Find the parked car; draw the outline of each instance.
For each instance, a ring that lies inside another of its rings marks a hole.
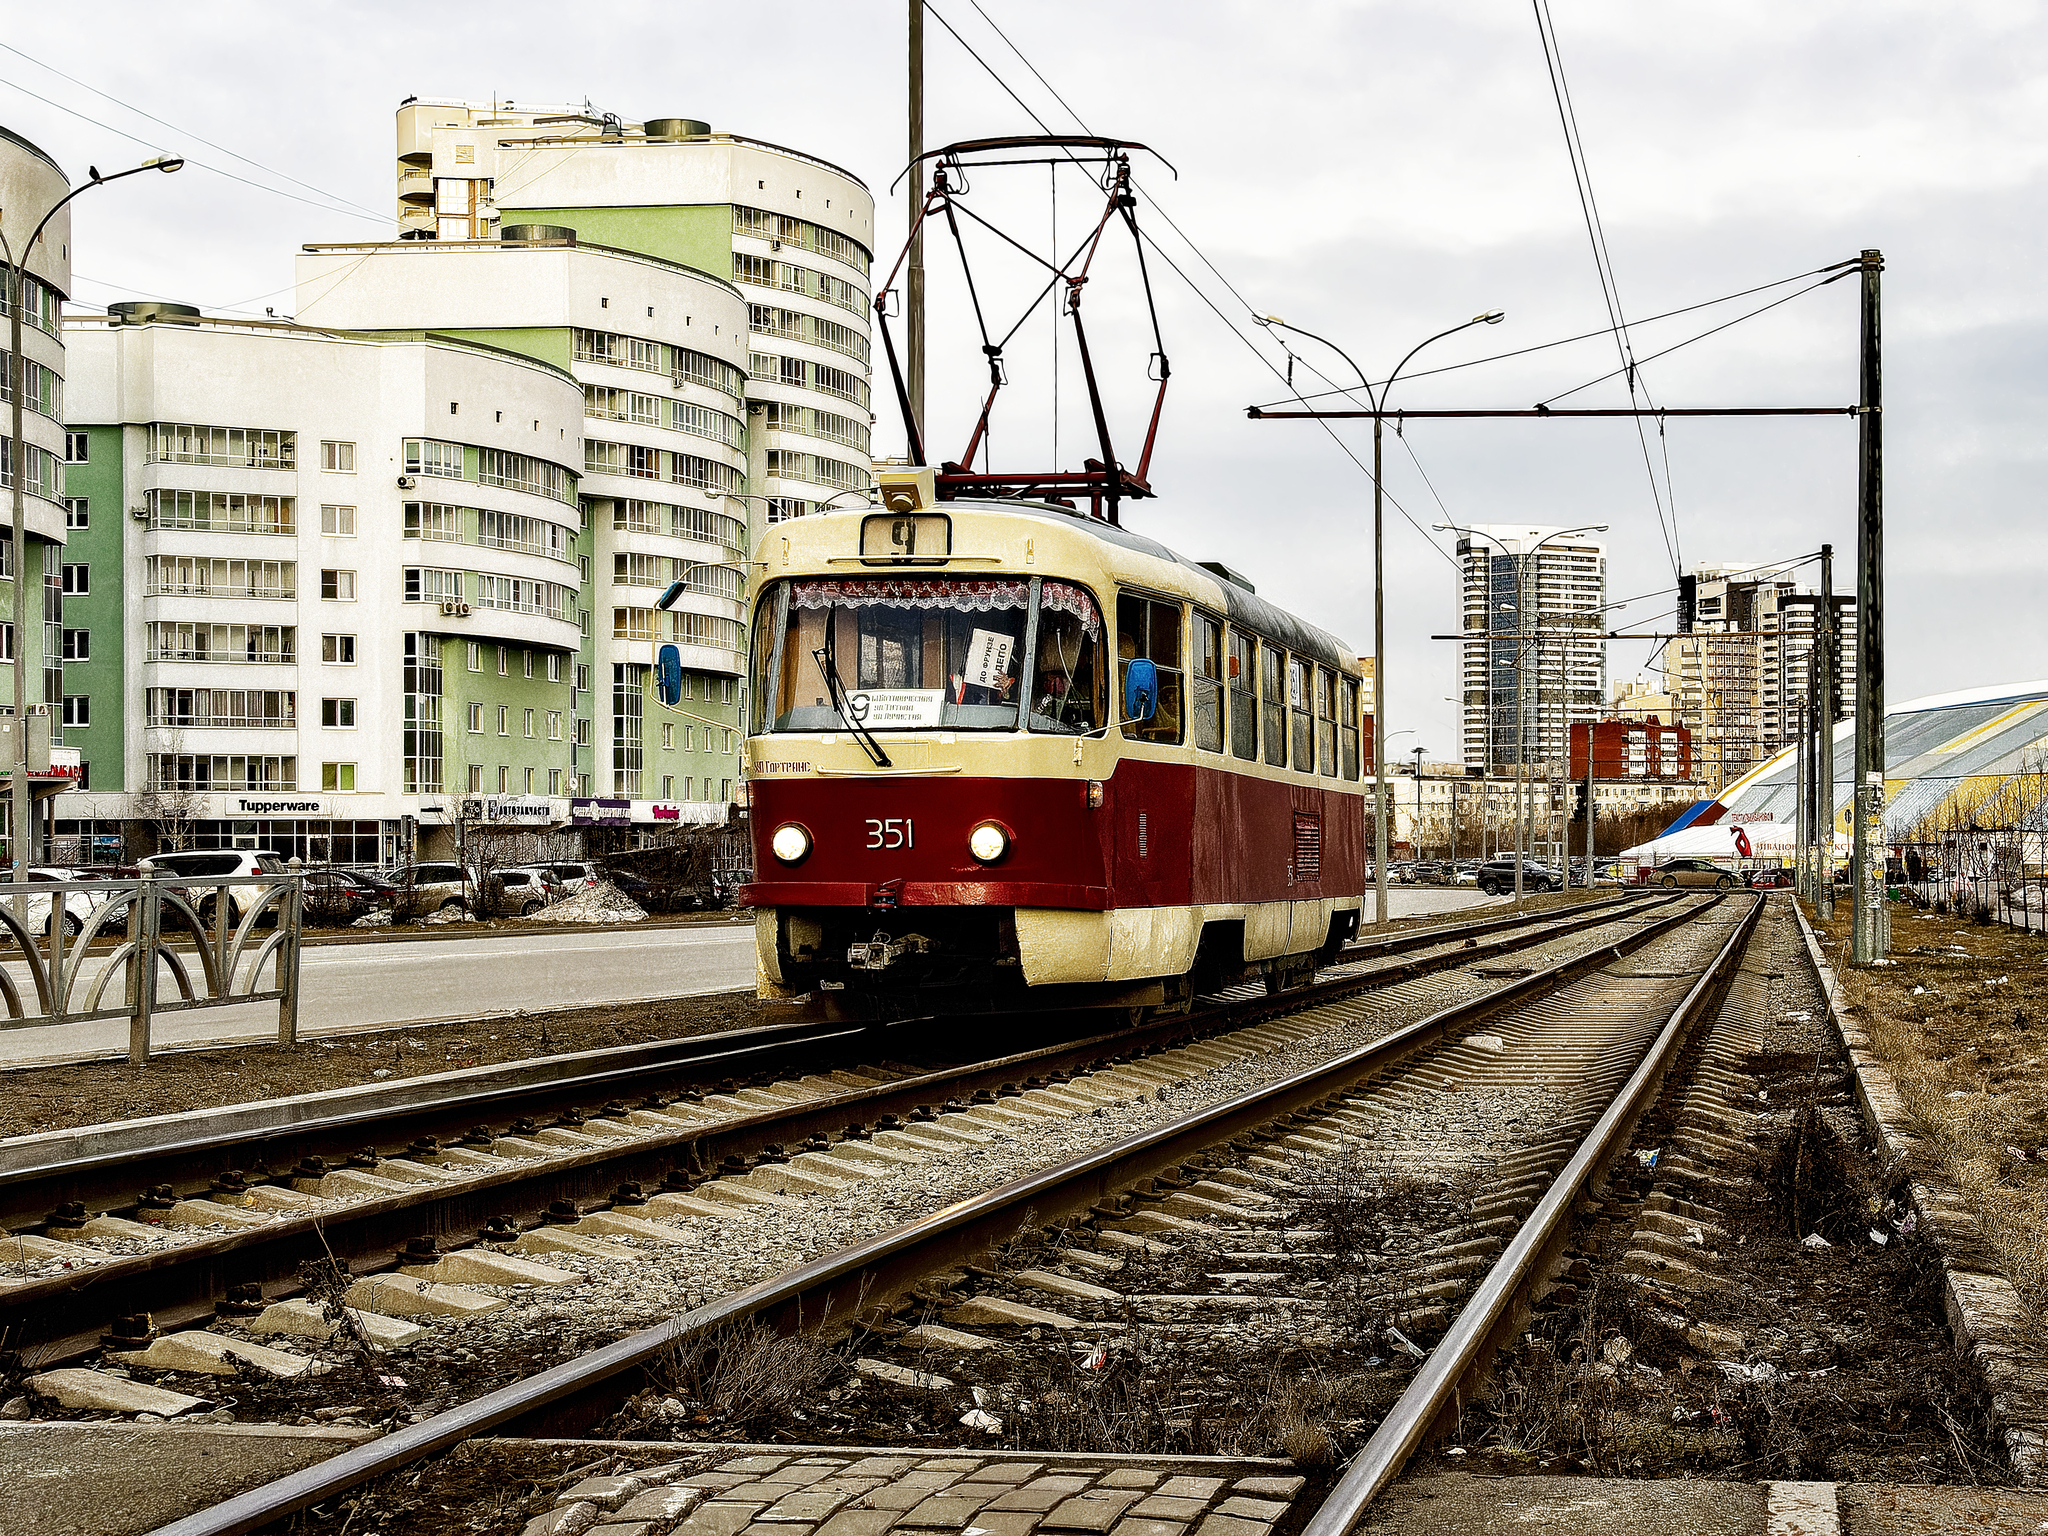
[[[64,909],[63,929],[67,937],[79,936],[91,914],[110,899],[108,894],[81,890],[67,896]],[[56,903],[53,894],[35,892],[27,898],[25,912],[16,914],[32,932],[49,933]],[[30,884],[66,884],[106,877],[109,872],[89,873],[67,868],[32,866],[27,872]],[[5,904],[10,912],[16,911],[11,901]]]
[[[545,867],[551,870],[570,894],[597,886],[605,877],[597,864],[583,861],[550,862]]]
[[[1512,857],[1490,861],[1480,866],[1475,875],[1475,883],[1479,890],[1489,895],[1512,893],[1515,887],[1515,861]],[[1564,886],[1564,878],[1560,872],[1530,860],[1523,860],[1522,865],[1522,885],[1525,893],[1561,891]]]
[[[469,906],[475,884],[470,873],[457,863],[431,861],[392,870],[386,877],[394,888],[393,912],[395,917],[420,917],[446,908]]]
[[[1449,883],[1455,886],[1475,886],[1477,882],[1477,873],[1482,864],[1476,860],[1460,860],[1452,868]]]
[[[1747,882],[1750,889],[1766,889],[1789,888],[1794,884],[1791,871],[1781,868],[1761,868],[1750,871]]]
[[[304,876],[304,910],[309,921],[339,923],[351,922],[380,907],[390,905],[395,897],[392,888],[380,879],[357,871],[332,868],[309,870]]]
[[[221,893],[217,884],[227,881],[227,922],[232,926],[239,923],[243,914],[261,901],[267,892],[262,885],[231,883],[255,875],[283,875],[289,873],[283,856],[271,850],[202,850],[161,854],[139,860],[138,868],[190,886],[190,898],[195,902],[202,921],[212,927]]]
[[[1639,873],[1639,882],[1671,888],[1684,886],[1732,889],[1738,881],[1734,873],[1708,860],[1695,858],[1678,858]]]
[[[496,871],[490,877],[488,898],[483,904],[490,915],[531,916],[569,893],[551,865],[531,865],[510,867]]]
[[[1432,859],[1415,862],[1411,870],[1412,883],[1425,884],[1443,884],[1445,865]]]

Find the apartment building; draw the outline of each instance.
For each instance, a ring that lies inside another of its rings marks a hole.
[[[873,201],[859,181],[822,160],[675,119],[630,126],[575,109],[411,100],[398,110],[400,239],[302,248],[293,321],[251,325],[157,303],[66,324],[88,379],[72,396],[71,518],[83,555],[52,564],[50,652],[76,656],[78,688],[51,687],[83,748],[85,791],[65,804],[65,831],[85,843],[141,821],[200,845],[260,846],[353,862],[449,851],[456,826],[476,822],[559,828],[723,822],[741,796],[746,594],[754,551],[768,524],[869,492],[868,291]],[[656,691],[656,660],[673,646],[682,665],[679,697]],[[66,513],[54,494],[48,523],[61,540]],[[664,612],[655,600],[677,581],[683,594]]]
[[[351,335],[296,324],[208,319],[187,305],[147,303],[65,323],[74,370],[68,410],[82,453],[67,474],[72,523],[63,580],[67,736],[84,750],[82,782],[62,806],[58,833],[90,840],[137,821],[199,846],[265,846],[309,857],[368,863],[397,857],[405,817],[429,836],[463,818],[544,825],[562,819],[590,772],[589,542],[576,495],[584,393],[564,367],[449,336]]]
[[[1806,700],[1822,609],[1820,595],[1786,575],[1753,566],[1701,565],[1682,579],[1678,628],[1682,633],[1665,650],[1666,683],[1678,722],[1691,730],[1696,773],[1709,793],[1715,793],[1792,743],[1797,733],[1799,705]],[[1834,700],[1837,719],[1844,718],[1855,688],[1855,610],[1853,593],[1833,596],[1837,642]]]
[[[15,714],[14,665],[18,645],[27,680],[25,708],[51,729],[51,763],[30,771],[31,796],[38,814],[75,781],[80,761],[76,746],[65,742],[63,594],[74,574],[64,552],[70,530],[62,480],[65,462],[84,450],[66,427],[67,356],[58,311],[71,286],[69,208],[59,211],[32,246],[29,238],[45,212],[67,196],[71,183],[56,161],[31,142],[0,128],[0,232],[20,260],[24,463],[14,465],[10,394],[15,373],[7,311],[17,273],[0,261],[0,359],[0,543],[0,702],[0,713]],[[11,534],[11,496],[18,472],[23,493],[25,549],[17,555]],[[17,576],[31,584],[21,633],[15,623]],[[0,762],[0,784],[12,777],[12,758]],[[12,857],[12,842],[0,831],[0,847]]]
[[[1466,765],[1493,774],[1512,772],[1517,764],[1562,764],[1572,723],[1597,718],[1606,690],[1606,563],[1604,542],[1586,530],[1496,523],[1465,530],[1457,547],[1461,623],[1462,757]]]

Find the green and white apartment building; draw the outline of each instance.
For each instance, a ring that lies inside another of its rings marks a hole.
[[[79,786],[54,806],[63,852],[176,824],[183,840],[363,863],[452,852],[461,825],[641,828],[725,822],[740,799],[747,564],[768,523],[868,491],[870,194],[850,175],[811,157],[671,119],[634,128],[561,110],[413,100],[399,109],[400,239],[303,248],[291,322],[215,319],[180,305],[136,304],[63,324],[71,381],[56,447],[71,446],[62,496],[45,520],[66,542],[56,578],[64,746],[80,751]],[[655,696],[652,663],[664,644],[680,648],[684,696],[671,705]],[[670,612],[654,601],[677,578],[688,588]]]
[[[18,644],[26,670],[28,711],[49,713],[53,743],[51,771],[31,773],[32,797],[40,823],[83,772],[80,749],[62,728],[67,689],[61,669],[69,638],[64,632],[63,593],[76,576],[69,564],[64,460],[73,438],[67,433],[66,354],[59,306],[71,287],[70,209],[59,211],[32,247],[28,240],[44,214],[70,191],[70,183],[55,161],[36,146],[0,127],[0,233],[22,266],[23,464],[16,466],[11,428],[11,300],[14,272],[0,259],[0,664],[0,714],[15,714],[14,661]],[[17,552],[12,541],[11,500],[18,471],[24,506],[24,550]],[[26,622],[16,633],[16,579],[29,582]],[[0,783],[10,777],[14,763],[0,761]],[[2,832],[0,846],[12,847]]]

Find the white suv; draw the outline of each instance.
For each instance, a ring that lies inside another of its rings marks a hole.
[[[162,854],[140,860],[138,867],[161,877],[190,885],[189,898],[195,901],[202,920],[212,927],[219,896],[218,883],[252,875],[281,876],[289,873],[284,858],[272,850],[205,850]],[[228,883],[228,923],[232,927],[240,922],[242,914],[261,901],[266,892],[264,886]]]

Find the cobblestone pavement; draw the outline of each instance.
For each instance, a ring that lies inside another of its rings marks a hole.
[[[523,1536],[887,1536],[894,1532],[960,1536],[1266,1536],[1307,1484],[1282,1462],[1209,1459],[1163,1462],[1157,1457],[892,1452],[837,1448],[732,1455],[730,1446],[659,1466],[583,1479],[558,1493],[554,1507],[528,1521]]]

